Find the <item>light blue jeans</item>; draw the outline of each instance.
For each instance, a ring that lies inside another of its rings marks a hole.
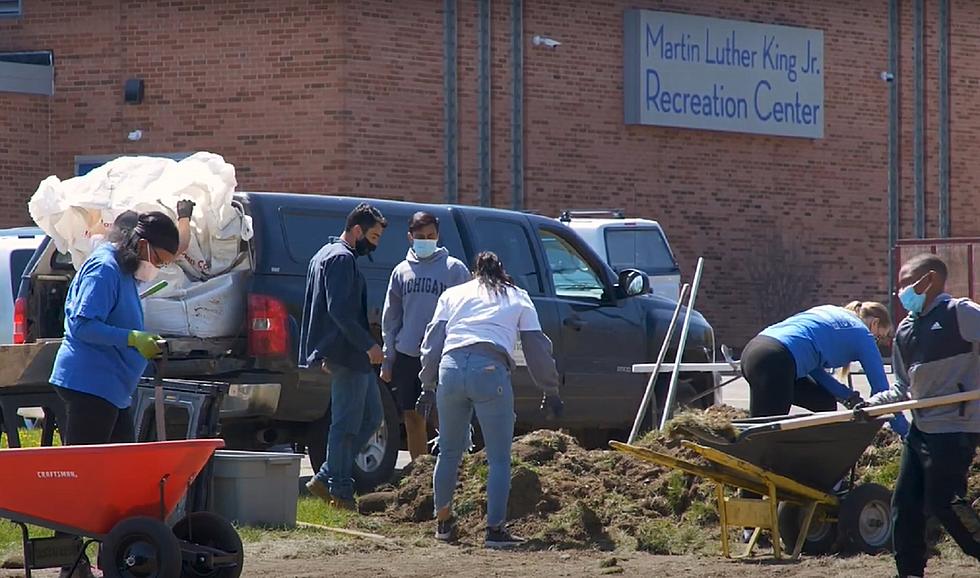
[[[378,386],[373,372],[361,372],[338,366],[331,366],[331,422],[327,442],[327,457],[316,477],[321,482],[327,485],[331,494],[342,499],[354,499],[353,469],[355,457],[376,432],[383,418],[383,409]]]
[[[436,511],[451,506],[462,456],[469,444],[469,427],[475,410],[482,431],[489,470],[487,482],[487,526],[501,527],[506,520],[507,506],[510,488],[510,458],[515,419],[513,390],[511,385],[509,368],[502,361],[480,353],[469,352],[465,349],[447,352],[441,359],[437,395],[437,404],[439,419],[439,452],[434,473],[434,503]]]

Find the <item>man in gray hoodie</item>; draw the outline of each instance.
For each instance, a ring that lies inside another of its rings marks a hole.
[[[426,452],[427,434],[426,420],[413,410],[422,388],[419,376],[421,369],[420,350],[426,327],[432,319],[439,297],[446,288],[468,282],[471,278],[470,272],[462,261],[450,256],[446,249],[438,246],[439,220],[428,212],[417,212],[410,219],[408,237],[410,246],[405,259],[393,270],[387,292],[382,318],[382,330],[384,345],[384,356],[380,378],[391,385],[398,405],[403,414],[407,437],[407,444],[412,460]]]

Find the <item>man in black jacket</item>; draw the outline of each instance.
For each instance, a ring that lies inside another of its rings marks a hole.
[[[327,460],[307,486],[311,493],[337,507],[355,509],[353,476],[354,458],[379,427],[383,417],[383,409],[373,367],[383,361],[382,350],[370,332],[367,316],[366,281],[357,266],[357,257],[367,255],[377,247],[387,222],[377,208],[363,202],[348,215],[344,233],[338,238],[333,238],[311,260],[308,272],[299,350],[299,366],[323,371],[331,375],[331,423],[327,443]]]

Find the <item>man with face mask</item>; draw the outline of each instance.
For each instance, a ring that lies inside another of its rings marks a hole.
[[[392,386],[399,408],[403,413],[409,451],[413,460],[426,452],[427,433],[426,420],[415,411],[415,404],[421,392],[422,386],[418,376],[421,371],[420,350],[426,327],[431,320],[440,296],[446,289],[472,280],[470,273],[464,262],[450,256],[446,249],[438,246],[439,220],[432,214],[418,211],[409,219],[408,240],[411,245],[404,260],[393,270],[387,292],[382,318],[382,331],[384,343],[384,358],[380,378]]]
[[[923,576],[928,554],[926,538],[926,520],[929,513],[937,517],[950,535],[965,553],[980,560],[980,520],[966,496],[967,480],[980,436],[980,401],[972,401],[960,405],[914,410],[912,424],[904,443],[899,473],[892,499],[894,552],[899,576]],[[900,268],[898,297],[909,314],[898,326],[893,349],[893,366],[896,382],[889,390],[876,394],[863,406],[941,396],[980,388],[980,356],[976,353],[980,339],[980,306],[967,298],[957,299],[946,293],[947,266],[938,256],[922,253],[911,258]]]
[[[333,238],[313,256],[309,265],[299,348],[299,366],[330,374],[331,392],[331,422],[327,443],[327,459],[307,487],[312,494],[339,508],[355,510],[353,475],[354,458],[379,427],[383,418],[383,409],[372,366],[382,364],[383,353],[370,331],[367,316],[366,282],[357,265],[357,258],[369,254],[376,249],[387,223],[379,210],[363,202],[348,215],[344,231],[339,238]]]

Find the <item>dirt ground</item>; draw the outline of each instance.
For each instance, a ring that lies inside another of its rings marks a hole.
[[[445,577],[532,576],[536,577],[567,576],[669,576],[702,578],[735,576],[824,578],[829,576],[870,578],[895,575],[891,557],[858,556],[847,558],[826,557],[804,559],[797,563],[778,563],[772,560],[739,561],[723,559],[719,556],[659,556],[633,552],[619,554],[590,551],[549,551],[495,552],[471,545],[418,544],[404,547],[367,544],[340,544],[328,541],[313,540],[302,542],[262,542],[249,545],[245,576],[309,577],[342,576],[346,578],[389,577]],[[980,572],[980,564],[963,559],[937,559],[930,564],[928,575],[932,577],[976,577]],[[614,557],[615,568],[606,568]]]
[[[894,575],[892,558],[873,556],[805,558],[797,563],[779,563],[765,557],[747,561],[726,560],[718,556],[659,556],[634,552],[612,553],[593,551],[521,551],[499,552],[488,551],[475,544],[446,545],[427,540],[408,545],[396,542],[376,543],[365,540],[338,540],[328,536],[322,538],[274,539],[246,544],[245,577],[303,577],[316,578],[336,576],[359,578],[458,577],[462,578],[505,577],[651,576],[655,575],[700,578],[738,576],[824,578],[830,576],[872,578]],[[933,559],[927,576],[939,578],[965,578],[980,575],[980,564],[958,556],[954,558]],[[0,578],[23,577],[23,571],[0,569]],[[37,578],[53,578],[57,571],[34,571]]]

